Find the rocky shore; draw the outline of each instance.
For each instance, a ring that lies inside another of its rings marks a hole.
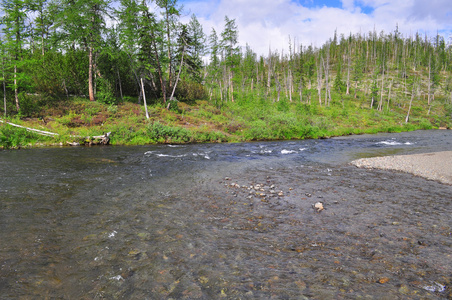
[[[350,162],[354,165],[360,168],[394,170],[409,173],[432,180],[438,181],[443,183],[452,185],[452,151],[443,151],[445,152],[426,153],[422,154],[404,155],[367,158],[360,159]]]

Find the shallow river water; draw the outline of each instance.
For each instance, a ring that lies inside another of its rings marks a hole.
[[[358,169],[348,163],[356,158],[452,150],[452,132],[446,130],[357,136],[318,140],[169,146],[51,148],[0,152],[0,299],[9,299],[328,299],[452,299],[452,186],[397,172]],[[325,209],[318,213],[312,206],[320,201]]]

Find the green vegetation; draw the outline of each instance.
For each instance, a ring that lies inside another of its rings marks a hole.
[[[0,47],[0,77],[3,106],[0,111],[4,119],[23,126],[59,133],[57,138],[42,137],[2,123],[0,127],[0,147],[10,148],[84,141],[86,137],[112,132],[111,144],[126,144],[216,142],[232,142],[256,140],[320,138],[339,135],[452,127],[452,47],[442,36],[422,37],[417,33],[405,38],[399,31],[335,36],[319,48],[289,43],[289,52],[269,51],[268,55],[257,55],[248,45],[243,49],[237,44],[239,32],[234,19],[225,17],[224,31],[218,33],[214,30],[206,37],[195,15],[185,25],[179,20],[184,9],[174,0],[158,0],[152,1],[122,0],[116,10],[108,0],[87,1],[83,0],[0,0],[0,6],[4,13],[0,21],[2,31]],[[111,16],[117,20],[114,27],[106,26]],[[208,64],[203,64],[203,57],[210,57]],[[151,13],[150,4],[157,9]]]
[[[405,123],[406,109],[402,107],[380,112],[369,107],[361,107],[361,101],[349,96],[345,96],[340,99],[332,101],[329,107],[322,106],[315,102],[309,104],[284,100],[268,103],[263,100],[256,100],[228,102],[220,108],[206,101],[197,101],[191,104],[179,103],[177,109],[167,110],[165,106],[158,104],[149,107],[150,119],[146,119],[143,106],[129,102],[111,105],[80,98],[48,103],[35,113],[34,117],[24,118],[17,116],[9,120],[13,123],[42,130],[58,133],[59,137],[53,138],[39,135],[8,125],[0,124],[0,147],[5,148],[32,147],[46,145],[65,145],[69,142],[85,143],[84,137],[100,135],[112,131],[111,144],[118,145],[137,145],[163,143],[235,142],[264,140],[287,139],[324,138],[335,136],[366,133],[409,131],[419,129],[430,129],[445,126],[451,127],[452,123],[449,117],[438,117],[449,112],[449,106],[435,106],[435,113],[425,116],[421,101],[414,102],[409,123]]]

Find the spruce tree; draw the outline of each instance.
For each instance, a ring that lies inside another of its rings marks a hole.
[[[13,73],[12,80],[8,85],[14,90],[15,103],[17,111],[20,112],[19,95],[19,91],[21,79],[23,78],[24,74],[19,71],[22,66],[23,58],[23,51],[27,34],[27,29],[26,22],[28,9],[24,0],[2,0],[0,5],[4,13],[1,23],[5,37],[6,52],[9,54],[9,65],[6,66],[7,70]]]

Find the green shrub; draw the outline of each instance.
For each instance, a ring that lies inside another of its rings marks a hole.
[[[179,113],[178,100],[174,99],[173,100],[169,100],[167,101],[167,105],[169,108],[169,110],[174,112]]]
[[[222,132],[205,130],[200,129],[202,130],[196,131],[193,134],[193,139],[197,142],[223,142],[227,141],[227,138]]]
[[[245,129],[244,132],[244,136],[246,140],[263,140],[270,139],[271,135],[269,131],[269,129],[266,123],[262,120],[258,120],[251,123],[249,128]]]
[[[427,130],[434,128],[433,127],[430,121],[426,119],[422,119],[424,118],[420,119],[419,123],[419,127],[422,129]]]
[[[20,115],[25,116],[31,117],[36,115],[39,112],[40,108],[37,101],[34,96],[28,95],[25,92],[21,92],[18,97],[19,98],[20,110]]]
[[[99,102],[104,103],[109,105],[113,104],[117,104],[118,102],[117,98],[115,97],[114,90],[112,85],[108,80],[103,78],[99,78],[98,80],[96,97]]]
[[[278,111],[283,112],[288,112],[290,110],[290,106],[289,102],[285,99],[283,99],[279,101],[276,106]]]
[[[25,129],[4,124],[0,126],[0,147],[7,148],[16,148],[25,146],[29,144],[32,144],[38,141],[43,141],[51,139],[45,136],[38,135]]]
[[[176,143],[186,143],[192,141],[192,135],[190,131],[184,128],[168,126],[160,123],[161,122],[154,122],[154,123],[147,125],[146,128],[147,135],[154,141],[160,141],[162,140],[167,142]]]

